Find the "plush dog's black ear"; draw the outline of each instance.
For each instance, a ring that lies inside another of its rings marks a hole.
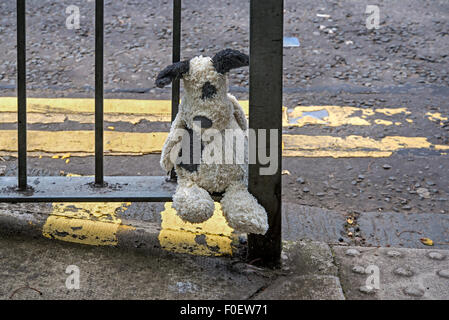
[[[167,85],[169,84],[174,80],[178,78],[181,78],[183,74],[189,72],[190,62],[189,60],[187,60],[183,61],[177,62],[167,67],[158,74],[156,81],[156,86],[160,88],[162,88]]]
[[[218,73],[224,74],[228,72],[232,69],[243,67],[249,65],[249,56],[236,50],[230,49],[226,49],[217,53],[212,59],[213,64]]]

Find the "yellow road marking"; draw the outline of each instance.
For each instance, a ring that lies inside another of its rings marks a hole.
[[[406,109],[408,108],[378,108],[373,110],[377,113],[382,113],[386,115],[390,116],[403,113],[403,114],[408,115],[412,113]]]
[[[90,98],[27,98],[27,113],[48,113],[52,114],[57,113],[69,114],[72,113],[77,114],[82,113],[89,114],[93,114],[95,109],[95,100]],[[171,100],[146,100],[124,99],[104,99],[104,112],[107,114],[116,114],[167,115],[171,115]],[[17,113],[17,97],[0,97],[0,112],[4,112]],[[247,115],[248,114],[249,102],[246,100],[238,101]]]
[[[90,98],[27,98],[27,112],[32,113],[82,113],[93,114],[95,109],[95,100]],[[104,99],[104,113],[127,114],[170,114],[171,110],[171,100],[142,100],[120,99]],[[0,99],[0,112],[17,112],[17,97],[4,97]]]
[[[372,138],[352,135],[345,137],[298,135],[292,135],[284,134],[283,139],[283,156],[329,157],[331,152],[333,157],[357,157],[388,156],[393,152],[402,149],[426,149],[433,148],[437,150],[449,150],[449,145],[435,145],[429,142],[427,138],[421,137],[388,136],[380,140],[376,140]],[[60,131],[56,132],[46,131],[28,131],[28,148],[30,156],[53,155],[62,157],[70,153],[71,157],[92,155],[94,151],[94,131]],[[140,133],[105,131],[105,154],[114,155],[138,155],[156,153],[160,153],[168,133],[164,132]],[[9,155],[17,151],[17,135],[15,131],[9,130],[0,131],[0,155]]]
[[[392,108],[366,109],[344,106],[300,106],[288,111],[284,106],[283,111],[283,126],[301,126],[308,124],[317,124],[333,126],[347,125],[368,125],[372,123],[365,118],[374,116],[376,113],[391,116],[399,114],[411,114],[406,108]],[[62,123],[67,120],[82,123],[94,123],[94,99],[84,98],[27,98],[27,122],[31,124],[40,123]],[[171,100],[144,100],[122,99],[104,99],[104,121],[111,122],[123,121],[135,124],[143,120],[163,122],[169,122],[171,118]],[[0,115],[2,123],[17,123],[17,97],[0,97]],[[248,115],[249,101],[243,99],[240,103],[246,115]],[[378,122],[381,124],[392,125],[392,122]],[[320,116],[319,111],[324,111]]]
[[[288,121],[289,125],[298,126],[303,126],[307,124],[325,125],[334,127],[344,125],[350,125],[365,126],[373,124],[368,118],[380,114],[391,116],[399,114],[407,115],[412,114],[405,108],[382,108],[378,109],[368,108],[360,108],[345,106],[298,106],[288,111]],[[395,122],[381,119],[373,119],[376,124],[391,125]],[[395,124],[400,125],[397,121]]]
[[[165,209],[161,214],[162,222],[161,227],[162,229],[159,235],[159,240],[160,244],[163,249],[179,253],[188,253],[198,255],[212,255],[216,256],[225,255],[232,255],[232,235],[233,229],[228,226],[223,214],[219,203],[215,203],[215,208],[214,215],[208,220],[199,224],[194,224],[185,222],[176,214],[176,210],[172,208],[172,203],[168,201],[165,205]]]
[[[440,123],[439,122],[443,121],[448,120],[448,118],[441,115],[441,113],[435,113],[427,112],[426,115],[430,121],[436,122]]]
[[[70,113],[66,114],[60,113],[45,114],[35,113],[27,113],[27,123],[32,124],[43,123],[41,124],[59,123],[63,123],[66,121],[71,121],[83,124],[94,124],[94,114],[75,114]],[[104,113],[104,120],[107,122],[127,122],[132,124],[136,124],[143,120],[154,122],[171,122],[171,114],[146,114],[142,115],[120,114],[112,114]],[[17,123],[17,113],[0,113],[0,123]]]
[[[376,140],[368,137],[357,136],[353,135],[345,137],[319,136],[299,135],[283,135],[284,147],[283,156],[292,157],[332,157],[336,158],[347,157],[387,157],[391,156],[393,152],[402,149],[419,149],[423,148],[428,149],[432,147],[438,150],[449,150],[449,146],[443,145],[434,145],[427,140],[427,138],[421,137],[413,137],[391,136],[386,137],[380,140]]]
[[[391,121],[386,120],[382,119],[376,119],[374,122],[377,124],[386,125],[388,126],[393,124],[393,122]]]
[[[55,153],[58,155],[63,155],[70,152],[72,156],[89,154],[94,152],[94,131],[30,131],[28,133],[28,151],[32,152],[51,153]],[[138,133],[108,131],[104,131],[104,145],[105,153],[118,154],[138,154],[159,153],[167,136],[167,132]],[[16,131],[10,130],[0,131],[0,150],[13,152],[17,151],[17,135]]]
[[[117,245],[117,232],[121,225],[121,220],[116,217],[117,210],[126,210],[130,203],[103,203],[53,203],[53,209],[43,228],[43,236],[52,239],[91,245]]]
[[[82,123],[94,123],[94,115],[95,103],[94,99],[84,98],[27,98],[27,123],[33,124],[38,123],[62,123],[67,120]],[[116,122],[123,121],[135,124],[143,120],[163,122],[171,122],[171,100],[144,100],[122,99],[104,99],[104,120],[108,122]],[[17,97],[0,97],[0,122],[5,123],[17,123]],[[249,101],[243,100],[239,102],[243,109],[246,115],[248,115]]]

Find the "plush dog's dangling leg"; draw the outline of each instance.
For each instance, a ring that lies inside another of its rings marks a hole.
[[[267,232],[268,228],[267,214],[265,210],[258,202],[254,196],[249,193],[246,186],[242,183],[237,183],[228,187],[221,201],[222,209],[224,215],[230,227],[232,227],[236,232],[243,233],[264,234]]]
[[[182,181],[178,181],[178,186],[176,192],[173,197],[173,208],[176,209],[177,213],[184,221],[192,223],[200,223],[205,221],[212,217],[214,210],[214,202],[209,193],[205,190],[194,183],[180,180]]]

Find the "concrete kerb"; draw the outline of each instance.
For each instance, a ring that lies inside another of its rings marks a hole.
[[[77,222],[88,222],[92,224],[88,226],[92,235],[106,233],[111,233],[111,226],[113,226],[113,233],[114,241],[105,240],[103,244],[97,241],[92,245],[104,245],[130,249],[143,248],[147,248],[153,250],[163,250],[160,240],[161,231],[162,229],[160,223],[133,219],[121,218],[119,220],[109,223],[102,221],[94,221],[86,219],[76,219],[70,218],[72,222],[66,223],[65,229],[76,226]],[[79,239],[66,239],[71,237],[76,238],[76,233],[69,234],[64,238],[60,237],[56,226],[51,234],[44,236],[45,232],[45,226],[48,222],[50,217],[54,218],[50,206],[43,204],[0,204],[0,235],[11,236],[26,236],[33,239],[38,238],[46,238],[80,243],[84,245],[89,243],[85,243],[77,241]],[[240,243],[237,235],[233,235],[232,240],[232,256],[235,258],[242,258],[245,252],[244,246]],[[185,233],[190,238],[191,236],[188,230],[168,230],[177,233]],[[202,242],[197,245],[206,246]],[[192,243],[188,243],[184,246],[192,245]],[[66,220],[67,217],[60,217]],[[179,245],[182,246],[182,239]],[[226,254],[219,254],[225,256]]]
[[[45,213],[38,214],[27,212],[18,213],[16,212],[9,212],[6,210],[0,210],[0,234],[28,236],[34,238],[38,237],[43,238],[43,228],[50,215]],[[122,219],[122,222],[118,228],[116,234],[118,242],[117,245],[120,247],[133,247],[146,246],[150,248],[155,248],[159,246],[158,236],[160,231],[160,226],[155,223],[133,220],[126,220]]]

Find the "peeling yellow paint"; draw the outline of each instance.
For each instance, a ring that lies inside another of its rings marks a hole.
[[[29,130],[28,133],[27,147],[29,152],[43,152],[50,153],[65,154],[69,152],[73,155],[77,155],[80,153],[93,153],[95,148],[95,140],[93,131],[37,131]],[[124,153],[132,153],[143,154],[160,152],[168,133],[164,132],[141,133],[104,131],[104,147],[105,153],[113,152],[117,154]],[[9,130],[0,131],[0,151],[17,151],[17,131]],[[59,154],[53,157],[58,158]]]
[[[43,228],[43,236],[48,238],[91,245],[117,245],[117,231],[121,224],[121,219],[116,217],[117,210],[126,210],[126,203],[108,203],[102,202],[100,203],[53,203],[53,209]]]
[[[406,115],[411,114],[411,112],[406,109],[408,108],[378,108],[373,110],[377,113],[382,113],[389,116],[395,115],[403,113]]]
[[[27,98],[27,113],[56,114],[94,114],[95,106],[95,100],[91,98]],[[171,115],[171,100],[147,100],[125,99],[104,99],[104,114],[130,114],[134,115],[138,114],[145,115]],[[0,112],[8,112],[13,114],[17,112],[17,97],[0,97]],[[246,114],[248,114],[249,100],[238,101]]]
[[[94,245],[98,246],[103,245],[114,245],[118,244],[116,235],[119,225],[119,224],[78,219],[56,216],[50,216],[45,223],[43,230],[43,236],[53,239],[90,245]]]
[[[441,113],[435,113],[427,112],[426,115],[430,121],[437,122],[448,120],[448,118],[441,115]]]
[[[428,141],[426,137],[415,137],[389,136],[380,140],[376,140],[369,137],[355,136],[355,135],[344,137],[318,136],[296,135],[284,135],[285,148],[283,152],[283,156],[321,157],[386,157],[391,156],[392,152],[402,149],[425,149],[434,148],[437,150],[449,150],[449,146],[445,145],[434,145]]]
[[[288,112],[288,125],[303,126],[307,124],[325,125],[334,127],[344,125],[351,125],[364,126],[373,124],[369,121],[369,117],[372,117],[378,113],[389,116],[403,114],[407,115],[412,113],[405,108],[381,108],[377,109],[367,108],[361,108],[346,106],[323,106],[298,106]],[[375,124],[392,125],[393,121],[378,119],[374,119]]]
[[[324,106],[299,106],[288,112],[289,124],[292,125],[303,126],[307,124],[319,124],[333,126],[340,126],[344,124],[353,125],[369,125],[369,122],[359,117],[352,116],[353,113],[359,110],[365,110],[352,107]]]
[[[210,255],[214,256],[227,255],[232,255],[232,235],[233,229],[228,226],[224,217],[219,203],[215,203],[215,208],[214,215],[208,220],[199,224],[194,224],[185,222],[177,215],[176,210],[172,208],[172,203],[168,201],[165,205],[165,209],[161,214],[162,222],[161,227],[162,229],[159,235],[159,241],[162,248],[171,251],[179,253],[188,253],[198,255]]]
[[[347,150],[286,150],[282,156],[289,157],[294,157],[315,158],[320,157],[343,158],[380,158],[389,157],[394,153],[390,151],[369,151]]]
[[[373,121],[376,123],[376,124],[389,126],[393,124],[393,122],[391,121],[381,119],[377,119]]]
[[[44,124],[55,123],[63,123],[66,121],[71,121],[86,124],[94,124],[94,114],[81,114],[69,113],[65,114],[61,113],[46,114],[34,113],[27,113],[27,123],[32,124],[40,123]],[[129,114],[112,114],[104,113],[104,122],[127,122],[132,124],[136,124],[143,120],[154,122],[171,122],[171,114],[140,114],[135,115]],[[6,123],[17,123],[17,113],[1,113],[1,122]]]

